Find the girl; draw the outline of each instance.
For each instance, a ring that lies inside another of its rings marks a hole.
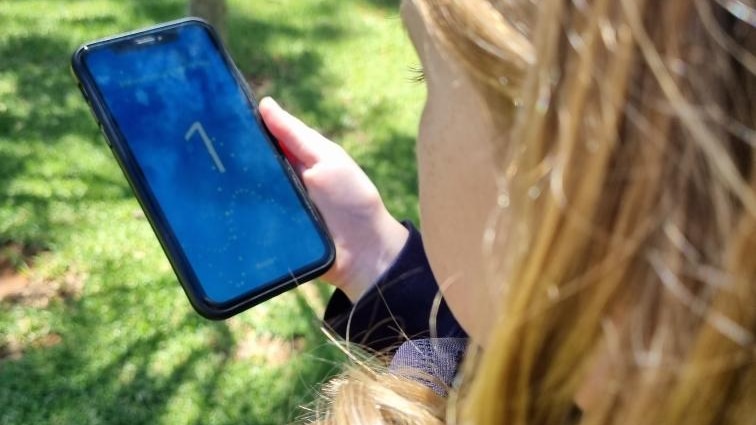
[[[316,412],[323,423],[628,424],[747,424],[756,418],[756,142],[755,132],[756,12],[749,2],[738,0],[406,0],[402,8],[403,19],[423,65],[428,93],[417,142],[421,216],[427,261],[418,234],[389,215],[373,185],[341,148],[316,133],[266,98],[259,106],[265,121],[289,153],[334,236],[338,251],[336,265],[325,278],[339,288],[326,318],[346,339],[389,350],[404,338],[388,372],[358,366],[330,385],[328,409]],[[459,349],[469,334],[463,367],[458,368]],[[401,366],[418,367],[424,374],[420,380]]]

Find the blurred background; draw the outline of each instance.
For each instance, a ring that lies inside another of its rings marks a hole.
[[[78,45],[94,39],[185,16],[189,11],[191,0],[0,0],[0,424],[241,424],[279,424],[293,421],[307,412],[299,407],[311,401],[320,383],[338,369],[343,356],[320,332],[320,317],[331,290],[323,284],[308,284],[224,322],[209,322],[193,312],[135,199],[83,101],[69,70],[69,57]],[[194,0],[193,10],[220,24],[233,57],[259,96],[272,95],[296,115],[344,146],[376,182],[392,212],[398,217],[417,221],[414,140],[424,93],[413,72],[418,63],[398,17],[398,0]]]

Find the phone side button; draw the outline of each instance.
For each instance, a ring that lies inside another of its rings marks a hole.
[[[77,83],[79,89],[83,97],[87,103],[89,103],[89,99],[86,93],[83,88],[83,86],[79,83]]]
[[[112,147],[111,143],[105,132],[103,127],[101,123],[98,120],[97,124],[99,128],[102,135],[106,142],[109,147]]]

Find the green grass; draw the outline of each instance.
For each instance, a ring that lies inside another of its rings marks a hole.
[[[0,301],[0,424],[114,424],[153,423],[178,424],[284,423],[304,413],[297,407],[308,402],[318,384],[337,368],[341,357],[319,332],[319,315],[330,291],[323,285],[307,285],[224,322],[207,322],[192,311],[158,244],[67,71],[69,55],[81,42],[183,16],[186,0],[134,1],[0,0],[0,264],[10,265],[30,282],[27,295]],[[413,141],[423,96],[422,88],[409,82],[416,59],[402,29],[394,0],[291,0],[263,1],[229,1],[228,44],[240,68],[262,94],[273,95],[290,110],[346,147],[373,178],[396,216],[417,220]]]

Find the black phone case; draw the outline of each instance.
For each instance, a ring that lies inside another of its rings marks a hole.
[[[143,29],[97,40],[80,46],[72,55],[71,64],[72,73],[106,140],[118,162],[158,239],[183,289],[195,310],[204,317],[215,320],[225,319],[295,287],[299,284],[314,279],[327,271],[335,260],[335,247],[322,218],[307,196],[303,185],[284,155],[279,145],[265,126],[259,114],[254,96],[213,27],[202,19],[191,17],[160,24]],[[273,282],[241,297],[223,304],[216,304],[206,299],[191,266],[171,231],[144,179],[141,171],[122,137],[86,67],[83,59],[89,49],[95,46],[158,34],[184,25],[201,25],[206,29],[235,79],[245,93],[256,120],[274,147],[278,158],[295,187],[298,196],[318,227],[329,251],[322,263],[282,280]]]

